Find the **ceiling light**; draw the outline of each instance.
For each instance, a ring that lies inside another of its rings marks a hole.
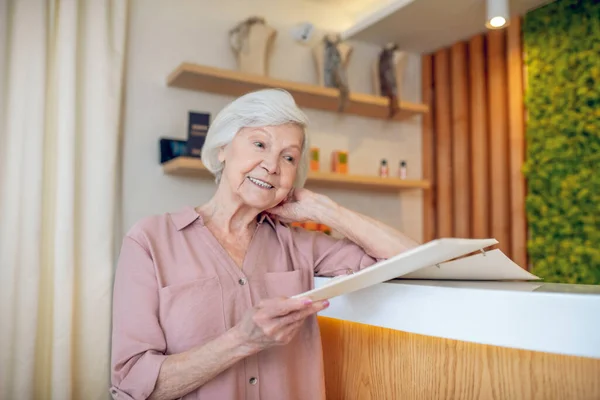
[[[497,29],[505,27],[507,23],[509,16],[509,11],[508,0],[487,0],[487,15],[486,24],[485,24],[488,29]]]

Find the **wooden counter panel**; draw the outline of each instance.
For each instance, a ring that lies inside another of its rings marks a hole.
[[[600,360],[505,348],[437,338],[322,317],[319,317],[325,365],[325,376],[328,400],[411,399],[521,399],[600,399]]]

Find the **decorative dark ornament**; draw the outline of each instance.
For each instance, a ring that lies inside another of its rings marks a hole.
[[[389,118],[393,118],[399,109],[398,89],[396,73],[395,57],[395,53],[398,49],[398,45],[392,43],[385,46],[380,53],[379,56],[378,70],[380,90],[382,96],[388,97],[389,101]]]
[[[347,106],[349,95],[349,90],[346,70],[342,58],[339,48],[342,39],[337,34],[330,39],[330,35],[325,35],[324,40],[324,73],[323,77],[325,86],[339,89],[339,102],[338,111],[343,111]]]

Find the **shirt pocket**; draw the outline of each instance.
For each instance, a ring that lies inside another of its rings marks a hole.
[[[217,276],[213,276],[167,286],[160,289],[160,307],[161,323],[165,336],[169,353],[178,353],[199,345],[203,344],[225,332],[225,322],[222,295],[222,288]]]
[[[307,284],[305,284],[301,270],[294,270],[296,271],[282,272],[275,272],[265,273],[265,284],[268,296],[271,298],[276,297],[290,297],[304,292],[309,289]]]

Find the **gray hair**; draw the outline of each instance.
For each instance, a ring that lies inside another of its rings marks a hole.
[[[239,131],[245,127],[277,126],[290,123],[298,125],[302,130],[304,134],[301,157],[299,161],[294,187],[303,187],[307,176],[309,162],[308,158],[309,140],[306,131],[308,119],[304,112],[299,109],[290,93],[282,89],[264,89],[243,95],[229,104],[220,111],[209,128],[201,154],[201,158],[205,166],[215,177],[216,184],[220,182],[224,166],[218,159],[219,150],[231,142]]]

